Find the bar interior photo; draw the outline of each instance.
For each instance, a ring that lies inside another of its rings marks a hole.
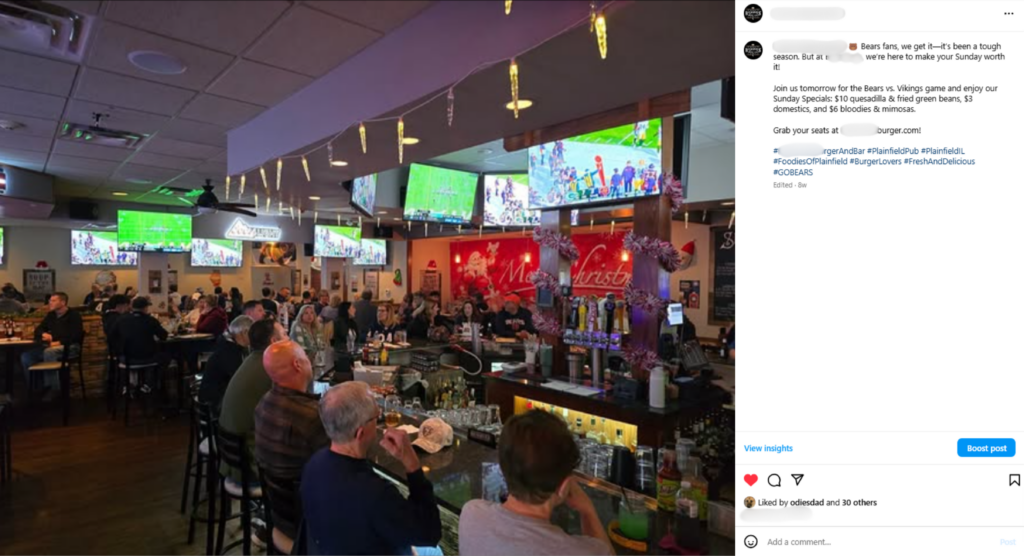
[[[0,545],[13,554],[733,554],[735,369],[734,6],[732,2],[166,1],[0,2],[0,61]]]

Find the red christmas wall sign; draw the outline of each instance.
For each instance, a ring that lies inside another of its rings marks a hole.
[[[535,288],[529,276],[539,268],[540,248],[531,238],[509,238],[505,239],[454,242],[450,243],[451,294],[455,300],[481,292],[493,307],[499,307],[503,296],[515,292],[529,303],[535,298]],[[624,233],[573,234],[572,240],[580,252],[580,258],[573,263],[571,269],[575,295],[615,293],[620,297],[632,274],[632,256],[622,261]]]

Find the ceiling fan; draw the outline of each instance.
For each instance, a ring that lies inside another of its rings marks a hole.
[[[257,214],[248,209],[254,209],[255,205],[250,205],[239,203],[221,203],[213,191],[214,187],[210,179],[206,179],[206,183],[202,188],[204,191],[198,197],[194,206],[197,208],[199,214],[212,214],[219,211],[230,212],[256,217]]]

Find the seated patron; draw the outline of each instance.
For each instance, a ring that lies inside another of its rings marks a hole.
[[[215,348],[204,369],[203,378],[198,395],[200,401],[209,404],[213,410],[215,415],[219,414],[223,398],[231,379],[248,355],[250,343],[249,338],[249,331],[254,322],[249,316],[241,315],[233,320],[226,331],[218,340]]]
[[[504,308],[495,316],[494,325],[494,331],[497,336],[524,339],[530,334],[536,334],[537,331],[533,324],[531,311],[521,307],[519,295],[511,294],[505,298]]]
[[[71,350],[68,357],[76,357],[80,350],[80,346],[84,333],[82,317],[68,306],[68,296],[62,292],[56,292],[50,296],[48,306],[49,311],[40,324],[36,327],[34,335],[35,346],[21,354],[21,361],[27,383],[30,379],[30,366],[45,361],[59,361],[66,347]],[[54,389],[60,387],[58,372],[54,371],[36,371],[43,373],[43,384],[45,388]]]
[[[463,507],[459,522],[459,553],[467,556],[480,556],[518,554],[545,555],[610,555],[614,553],[596,510],[573,476],[573,471],[581,456],[572,434],[558,417],[540,410],[532,410],[512,417],[505,423],[498,445],[499,465],[508,487],[508,500],[503,504],[482,500],[472,500]],[[579,513],[582,535],[570,535],[550,521],[552,510],[563,504]]]
[[[273,297],[273,290],[268,287],[264,287],[261,292],[262,298],[260,301],[266,314],[271,316],[269,317],[276,320],[279,309],[279,304]]]
[[[196,327],[196,333],[213,334],[215,337],[221,335],[227,328],[228,323],[227,318],[227,314],[223,307],[219,305],[221,298],[214,294],[204,296],[200,302],[200,315]]]
[[[405,499],[392,484],[378,475],[366,458],[371,446],[377,442],[377,421],[379,410],[369,386],[361,382],[346,382],[331,388],[320,402],[320,415],[331,442],[330,446],[315,453],[305,466],[301,483],[301,497],[307,529],[310,552],[314,554],[410,554],[412,546],[434,546],[440,541],[442,532],[439,512],[432,485],[426,478],[418,457],[405,432],[397,429],[386,429],[380,444],[391,456],[399,460],[407,475],[409,497]]]
[[[483,327],[483,318],[479,311],[475,302],[471,300],[467,300],[461,304],[461,309],[455,318],[455,324],[458,332],[469,335],[473,323],[479,324]]]
[[[431,330],[441,324],[438,317],[440,310],[438,305],[428,300],[423,303],[423,311],[413,318],[408,327],[408,336],[411,338],[426,339],[430,337]]]
[[[382,335],[386,337],[391,334],[396,330],[396,323],[392,312],[392,308],[390,304],[381,304],[376,309],[376,316],[375,321],[371,326],[369,331],[372,336]]]
[[[312,367],[303,347],[296,342],[284,341],[272,345],[264,352],[263,364],[273,383],[271,390],[264,395],[255,411],[255,455],[261,469],[275,481],[277,486],[288,489],[295,493],[304,465],[316,451],[330,444],[319,414],[319,395],[307,393],[313,379]],[[276,543],[281,534],[288,538],[277,543],[279,549],[291,551],[290,542],[297,538],[298,516],[294,515],[297,508],[271,507]]]
[[[287,335],[279,322],[271,320],[263,320],[252,324],[249,330],[250,353],[231,378],[224,395],[218,424],[228,432],[239,435],[253,435],[255,428],[254,412],[261,399],[272,388],[272,382],[263,365],[263,353],[271,344],[288,339]]]
[[[0,295],[0,314],[8,314],[21,315],[27,312],[26,306],[22,302],[18,301],[16,290],[11,286],[4,286]]]
[[[145,371],[149,378],[143,381],[142,392],[148,392],[161,371],[168,363],[170,359],[167,353],[161,349],[159,341],[167,339],[168,333],[156,318],[149,314],[151,303],[145,296],[136,296],[131,302],[131,312],[118,319],[114,325],[114,338],[117,354],[130,365],[134,366],[157,363],[156,367]],[[136,378],[132,372],[129,377],[133,380]]]
[[[119,319],[130,311],[130,302],[127,297],[121,294],[117,294],[110,297],[108,301],[104,304],[105,309],[101,317],[101,321],[104,332],[112,352],[117,353],[118,347],[114,326]]]
[[[267,314],[261,301],[251,300],[242,304],[242,315],[249,317],[254,322],[260,321],[265,319]]]

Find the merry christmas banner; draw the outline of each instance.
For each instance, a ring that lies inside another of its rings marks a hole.
[[[488,300],[497,300],[510,293],[518,294],[531,305],[535,295],[535,288],[529,279],[530,274],[539,269],[540,248],[530,236],[526,237],[490,240],[459,241],[450,243],[451,293],[454,299],[460,299],[481,291]],[[574,295],[603,295],[611,291],[619,297],[632,275],[632,255],[626,261],[622,259],[624,233],[596,233],[592,234],[573,234],[572,239],[582,255],[571,267]]]

